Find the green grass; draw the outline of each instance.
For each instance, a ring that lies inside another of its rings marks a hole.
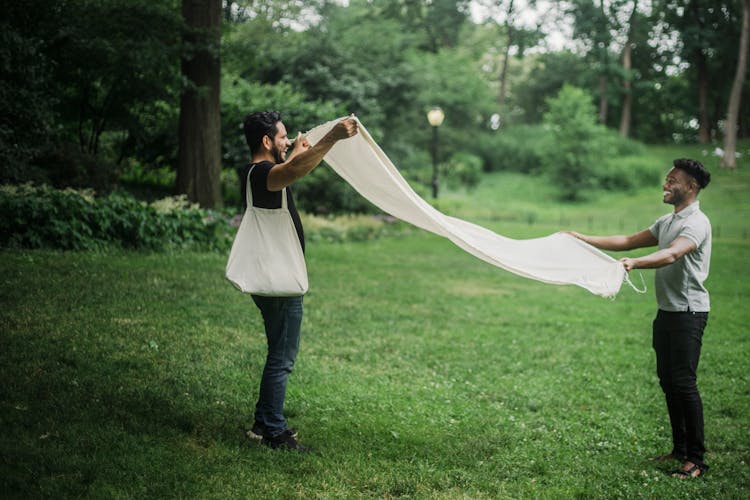
[[[579,288],[545,285],[496,269],[460,251],[448,241],[422,232],[364,243],[314,244],[307,249],[312,290],[307,294],[301,354],[288,388],[287,415],[303,442],[317,450],[311,455],[273,452],[245,439],[242,428],[253,407],[265,351],[261,322],[252,301],[223,280],[224,254],[0,252],[0,491],[4,497],[181,497],[202,498],[393,497],[434,498],[742,498],[750,492],[750,353],[747,258],[750,242],[742,233],[748,222],[750,174],[743,168],[736,172],[716,172],[713,184],[701,195],[703,208],[725,230],[716,237],[709,285],[713,308],[705,336],[699,380],[704,401],[710,473],[698,481],[678,482],[662,474],[669,466],[649,463],[643,458],[669,450],[669,423],[654,371],[649,328],[655,309],[653,292],[638,294],[625,287],[614,301],[598,298]],[[626,217],[624,230],[642,228],[670,208],[661,204],[659,187],[620,196],[608,195],[586,204],[564,205],[555,202],[549,187],[534,179],[496,174],[469,195],[447,194],[444,209],[515,237],[537,236],[558,230],[561,217],[572,229],[605,231],[604,222]],[[606,229],[617,232],[619,222],[609,222]],[[522,214],[536,212],[532,225]],[[650,289],[652,273],[642,272]]]

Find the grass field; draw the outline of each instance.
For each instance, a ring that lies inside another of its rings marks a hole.
[[[650,291],[641,295],[625,287],[614,301],[598,298],[579,288],[545,285],[498,270],[464,253],[445,240],[422,232],[364,243],[309,245],[310,292],[306,297],[301,352],[289,386],[286,414],[313,455],[273,452],[245,439],[242,431],[252,410],[266,350],[260,318],[250,299],[234,290],[223,278],[224,254],[63,253],[47,251],[0,251],[0,426],[0,493],[3,497],[188,498],[406,497],[421,498],[744,498],[750,497],[750,351],[747,260],[750,175],[744,167],[736,172],[716,172],[712,185],[701,195],[702,206],[723,233],[716,236],[709,286],[713,308],[704,340],[699,378],[705,409],[709,473],[699,480],[680,482],[663,474],[670,466],[650,464],[644,458],[670,450],[669,426],[650,347],[650,326],[655,310],[650,271],[642,272]],[[554,201],[550,187],[536,180],[510,175],[489,176],[475,193],[447,195],[441,207],[514,237],[539,236],[562,228],[614,232],[641,229],[670,208],[661,204],[659,186],[627,195],[608,195],[582,205],[562,205]]]

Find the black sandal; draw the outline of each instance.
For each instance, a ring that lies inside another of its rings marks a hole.
[[[686,470],[680,469],[673,471],[669,474],[673,477],[681,479],[690,479],[699,477],[705,474],[709,466],[702,467],[695,464]],[[696,472],[697,470],[697,474],[693,474]]]

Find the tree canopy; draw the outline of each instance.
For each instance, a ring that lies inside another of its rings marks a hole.
[[[738,66],[742,15],[741,0],[602,0],[548,1],[548,15],[525,21],[537,2],[473,0],[314,0],[223,1],[221,47],[217,48],[221,65],[221,144],[223,169],[233,171],[248,159],[240,128],[242,117],[252,110],[270,108],[281,110],[290,131],[304,130],[324,120],[355,112],[409,178],[422,182],[427,176],[431,135],[424,113],[433,106],[440,106],[447,116],[440,130],[442,169],[457,156],[486,170],[517,167],[495,157],[517,127],[542,124],[551,102],[565,85],[584,89],[602,125],[623,132],[622,117],[627,109],[629,126],[624,133],[643,142],[721,141],[732,82]],[[122,173],[132,168],[177,170],[179,99],[189,84],[182,75],[180,62],[199,49],[185,37],[186,27],[178,0],[82,0],[77,2],[35,0],[3,4],[0,59],[0,182],[35,182],[112,189]],[[745,78],[738,94],[737,136],[747,137],[750,112],[750,85]],[[549,41],[562,32],[573,36],[556,47]],[[629,66],[623,64],[626,47],[629,51]]]

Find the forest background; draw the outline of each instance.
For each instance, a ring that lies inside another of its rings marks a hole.
[[[203,207],[239,211],[238,171],[250,156],[240,129],[244,115],[255,109],[278,109],[292,134],[347,113],[355,113],[415,188],[426,196],[432,181],[433,159],[444,184],[473,187],[484,172],[509,171],[548,176],[559,185],[561,199],[583,199],[600,189],[625,189],[656,182],[652,167],[635,158],[644,143],[705,143],[728,167],[735,164],[736,137],[749,136],[750,86],[746,80],[746,57],[741,54],[745,0],[574,0],[570,1],[490,0],[353,0],[345,3],[325,0],[187,1],[54,1],[5,2],[2,19],[0,102],[0,183],[93,189],[97,196],[115,192],[150,201],[178,193]],[[297,203],[308,213],[373,212],[373,208],[326,168],[300,182]],[[424,113],[437,105],[445,112],[438,144]]]

